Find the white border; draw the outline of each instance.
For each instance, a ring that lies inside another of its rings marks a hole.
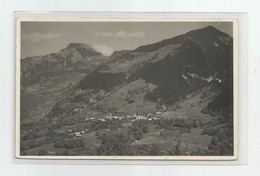
[[[16,43],[16,125],[16,158],[39,159],[87,159],[102,160],[106,159],[111,160],[148,160],[236,160],[238,156],[238,94],[238,20],[234,18],[171,18],[157,18],[159,17],[151,18],[134,18],[116,17],[112,18],[82,17],[61,17],[53,16],[43,17],[45,16],[37,17],[30,17],[26,16],[17,18]],[[108,21],[119,22],[144,21],[157,22],[161,21],[174,22],[179,22],[196,21],[200,22],[207,21],[218,21],[233,22],[233,33],[234,47],[233,51],[234,61],[234,108],[234,156],[20,156],[19,150],[20,146],[20,120],[19,116],[20,110],[20,97],[20,78],[20,23],[22,21],[74,21],[87,21],[85,22],[97,21],[101,22]]]

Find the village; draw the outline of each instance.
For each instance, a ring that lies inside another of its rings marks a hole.
[[[150,122],[152,121],[156,121],[160,119],[159,115],[163,113],[159,111],[154,113],[156,114],[155,115],[151,113],[147,114],[146,116],[142,115],[136,115],[138,114],[120,116],[112,115],[112,113],[108,114],[110,115],[105,116],[102,118],[94,118],[93,116],[91,117],[85,117],[86,122],[99,122],[104,123],[108,121],[115,120],[121,121],[124,120],[125,122],[129,122],[127,124],[128,127],[132,126],[132,123],[137,121],[142,120]],[[69,129],[65,132],[69,133],[70,136],[73,136],[73,138],[82,137],[82,135],[87,134],[89,130],[87,129]],[[180,116],[177,117],[180,118]]]
[[[112,145],[123,145],[127,148],[131,148],[131,150],[125,150],[126,154],[134,155],[138,153],[140,148],[149,153],[155,145],[156,146],[154,150],[160,153],[150,155],[155,155],[162,154],[163,150],[169,152],[170,148],[178,144],[179,140],[183,141],[178,145],[189,143],[189,152],[195,151],[193,144],[202,150],[207,150],[208,144],[210,143],[211,137],[204,132],[210,131],[206,129],[207,122],[212,119],[210,115],[201,112],[201,107],[207,102],[200,102],[202,100],[201,94],[195,94],[188,99],[191,101],[185,101],[186,99],[171,107],[158,107],[151,111],[146,113],[131,113],[125,114],[124,112],[116,111],[99,111],[90,108],[88,109],[79,106],[74,108],[72,111],[74,112],[72,116],[64,117],[62,121],[53,121],[52,126],[47,129],[53,133],[47,132],[41,135],[50,141],[45,142],[49,145],[47,152],[53,151],[57,154],[64,154],[61,152],[67,152],[67,155],[74,155],[76,150],[81,151],[89,155],[97,154],[98,155],[104,155]],[[39,138],[36,136],[33,144],[38,144],[28,149],[27,152],[33,153],[37,153],[43,146],[35,139]],[[191,142],[193,137],[196,137],[205,142],[198,145]],[[28,148],[30,143],[29,142],[24,145]],[[147,148],[142,148],[146,146],[150,146]]]

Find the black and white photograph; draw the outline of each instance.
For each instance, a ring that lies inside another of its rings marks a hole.
[[[237,160],[237,88],[237,71],[238,67],[237,48],[237,21],[233,19],[184,19],[92,18],[66,19],[44,18],[17,18],[16,31],[16,158],[61,159],[143,159],[176,160]]]

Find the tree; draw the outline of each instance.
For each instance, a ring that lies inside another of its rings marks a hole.
[[[96,153],[98,155],[120,155],[118,156],[125,155],[131,155],[131,148],[129,144],[129,138],[127,135],[123,134],[115,134],[113,133],[109,135],[105,133],[98,137],[102,142],[99,148],[97,148]]]
[[[160,156],[161,154],[160,147],[159,149],[158,145],[153,144],[151,150],[150,151],[150,155],[155,156]]]
[[[47,150],[43,149],[41,149],[38,153],[39,156],[47,155]]]
[[[170,150],[169,154],[172,156],[180,156],[187,155],[187,153],[188,145],[186,144],[184,148],[183,143],[179,138],[177,141],[177,144]]]
[[[212,150],[213,149],[213,145],[211,144],[209,144],[208,147],[209,150]]]
[[[176,146],[175,144],[175,148],[174,155],[178,155],[176,156],[182,155],[182,149],[181,140],[178,140]]]
[[[143,125],[142,128],[143,133],[147,133],[149,129],[148,125]]]
[[[143,132],[139,127],[136,127],[134,130],[133,135],[136,140],[140,140],[142,138]]]

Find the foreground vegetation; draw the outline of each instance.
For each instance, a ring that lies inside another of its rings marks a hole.
[[[23,133],[21,136],[21,155],[85,155],[132,156],[136,155],[143,156],[174,156],[193,155],[197,156],[204,155],[233,155],[233,129],[232,116],[231,111],[214,116],[208,121],[202,121],[186,119],[172,118],[173,119],[161,118],[158,116],[154,117],[139,119],[132,117],[104,119],[97,118],[93,119],[70,119],[57,123],[48,124],[43,120],[38,122],[25,124],[21,126]],[[191,138],[198,137],[206,143],[193,145],[193,142],[186,138]],[[199,134],[195,134],[198,130]]]
[[[211,89],[206,88],[200,93],[194,94],[186,100],[165,109],[164,105],[157,104],[156,107],[157,112],[153,112],[148,114],[125,114],[118,112],[113,113],[90,110],[74,109],[72,114],[69,114],[61,118],[51,118],[47,117],[36,122],[22,123],[21,128],[21,147],[20,149],[21,155],[51,155],[72,156],[76,155],[85,156],[97,155],[106,156],[201,156],[232,156],[234,147],[233,140],[233,110],[232,105],[226,105],[220,108],[216,109],[216,104],[221,103],[221,98],[215,98],[216,102],[210,100],[214,99]]]

